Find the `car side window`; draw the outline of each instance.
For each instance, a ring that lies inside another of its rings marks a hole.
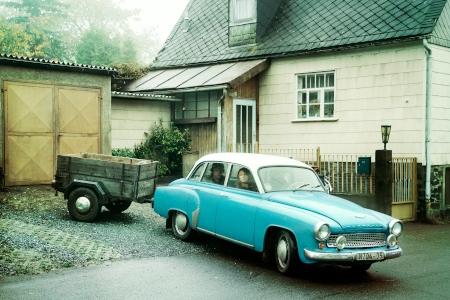
[[[229,179],[227,185],[228,187],[232,187],[242,189],[253,191],[258,191],[254,178],[249,169],[241,165],[233,165],[231,170]]]
[[[208,165],[201,181],[204,182],[212,183],[222,185],[224,185],[227,164],[226,163],[218,162],[209,162]]]
[[[197,168],[192,174],[189,178],[189,180],[198,181],[200,180],[201,176],[206,165],[206,163],[201,163]]]

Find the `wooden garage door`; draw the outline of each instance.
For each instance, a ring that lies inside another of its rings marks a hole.
[[[58,142],[57,148],[59,154],[68,154],[82,152],[95,153],[99,153],[99,140],[100,142],[99,130],[100,126],[99,121],[99,100],[100,96],[98,90],[85,90],[65,88],[58,88],[59,115]]]
[[[5,138],[4,149],[5,186],[40,184],[49,184],[54,176],[56,153],[68,153],[87,152],[98,153],[100,137],[99,130],[99,113],[100,107],[99,98],[100,90],[80,89],[75,89],[53,85],[37,84],[18,82],[5,82],[4,89],[4,117]]]

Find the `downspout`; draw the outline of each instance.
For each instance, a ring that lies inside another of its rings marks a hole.
[[[425,49],[425,53],[427,57],[426,64],[426,96],[425,100],[426,104],[425,129],[425,155],[426,171],[425,194],[426,214],[427,219],[430,211],[431,201],[431,187],[430,189],[431,181],[431,129],[430,131],[431,123],[431,101],[432,69],[432,52],[430,48],[426,39],[423,39],[423,45]]]
[[[223,91],[221,98],[218,101],[218,109],[217,130],[217,151],[218,153],[222,152],[222,106],[225,98],[227,94],[227,87],[226,89],[224,86]]]

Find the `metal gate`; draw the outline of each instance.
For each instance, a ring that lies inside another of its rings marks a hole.
[[[393,158],[393,189],[392,193],[393,197],[392,202],[392,216],[404,221],[413,221],[416,219],[417,201],[417,158]]]

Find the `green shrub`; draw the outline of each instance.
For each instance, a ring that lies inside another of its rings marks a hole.
[[[128,148],[118,148],[116,149],[112,149],[112,155],[115,156],[128,157],[132,158],[136,158],[134,151]]]
[[[190,135],[188,130],[180,131],[171,121],[169,128],[165,128],[163,125],[162,118],[157,125],[156,121],[146,140],[140,143],[135,145],[133,150],[125,148],[123,149],[113,149],[113,155],[118,156],[123,156],[141,159],[146,159],[160,162],[158,163],[158,175],[160,176],[169,174],[180,171],[182,166],[182,153],[189,150],[189,144],[191,140]]]

